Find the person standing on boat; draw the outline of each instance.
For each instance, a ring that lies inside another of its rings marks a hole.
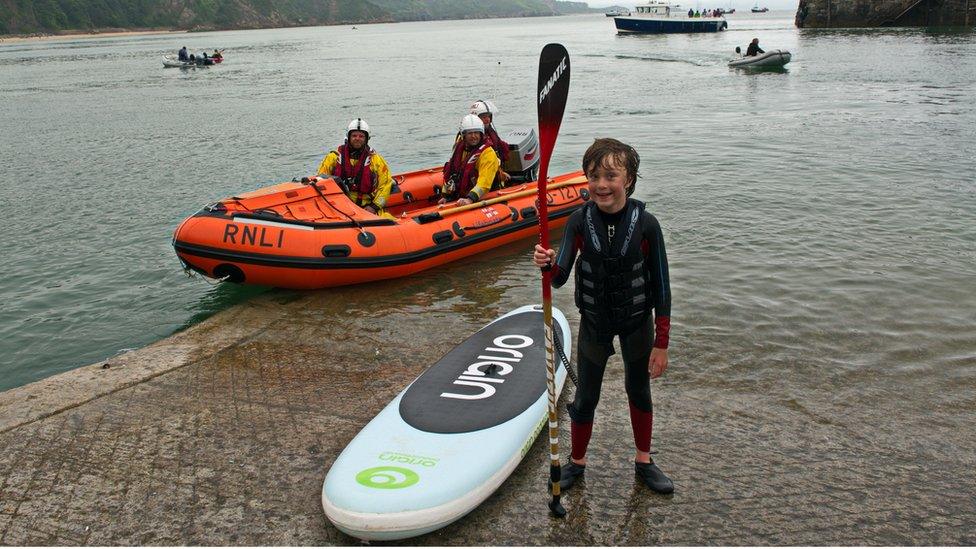
[[[508,143],[501,139],[493,125],[493,117],[497,110],[495,106],[491,101],[480,100],[473,103],[470,108],[470,114],[474,114],[482,120],[484,127],[485,138],[491,141],[491,145],[499,159],[500,163],[503,164],[509,159],[509,147]],[[496,183],[503,185],[509,181],[510,176],[500,168],[497,172]]]
[[[491,141],[485,138],[485,126],[477,115],[469,114],[462,118],[459,129],[462,137],[456,141],[449,161],[443,167],[443,184],[440,189],[441,197],[437,203],[441,204],[455,200],[460,207],[480,200],[483,195],[490,191],[498,172],[500,164],[498,157],[493,148]]]
[[[571,455],[568,464],[561,468],[560,488],[569,489],[583,475],[587,464],[586,455],[608,358],[614,354],[613,339],[618,337],[624,365],[624,378],[636,451],[635,472],[640,481],[657,493],[666,494],[673,492],[673,483],[654,463],[650,456],[653,415],[649,380],[663,375],[668,365],[671,299],[667,259],[662,231],[658,220],[645,209],[645,204],[630,197],[634,191],[640,158],[633,148],[615,139],[596,139],[583,155],[582,167],[587,177],[591,199],[568,219],[558,256],[554,250],[535,245],[533,261],[539,268],[552,270],[552,286],[558,288],[566,282],[575,263],[575,300],[581,314],[578,336],[578,387],[573,401],[568,407],[571,420]]]
[[[187,49],[184,45],[179,51],[178,54],[178,60],[181,61],[188,61],[189,57]]]
[[[690,8],[689,7],[688,16],[689,18],[693,18],[694,16],[694,10]]]
[[[746,56],[755,56],[761,53],[766,53],[759,46],[759,38],[754,38],[749,45],[747,49]]]
[[[357,205],[373,214],[391,217],[383,211],[392,189],[392,179],[388,165],[382,156],[369,147],[369,127],[365,120],[357,117],[348,124],[345,142],[325,156],[319,166],[317,172],[319,177],[333,177],[350,199]]]

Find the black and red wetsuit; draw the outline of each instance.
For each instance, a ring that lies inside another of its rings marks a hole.
[[[599,401],[605,367],[610,356],[614,354],[613,337],[619,338],[625,371],[625,383],[636,447],[640,451],[649,452],[653,419],[648,362],[652,347],[667,349],[669,340],[671,299],[667,259],[662,230],[656,218],[645,210],[642,202],[629,198],[626,207],[614,214],[603,213],[591,202],[573,214],[568,221],[553,269],[552,285],[558,288],[565,283],[574,267],[576,271],[576,302],[582,317],[577,343],[579,383],[574,400],[568,407],[571,419],[572,457],[578,460],[584,457],[591,433],[595,409]]]

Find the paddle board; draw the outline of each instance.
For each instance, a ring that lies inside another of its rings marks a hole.
[[[542,308],[537,304],[515,309],[485,326],[439,360],[398,395],[345,448],[326,475],[322,492],[322,504],[327,517],[338,529],[357,538],[367,540],[391,540],[412,537],[436,530],[467,514],[493,493],[516,468],[547,420],[546,349]],[[553,332],[569,360],[571,334],[566,318],[560,310],[553,308]],[[560,393],[567,373],[557,353],[556,391]]]

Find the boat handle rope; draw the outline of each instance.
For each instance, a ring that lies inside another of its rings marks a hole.
[[[328,199],[317,185],[318,177],[309,178],[303,177],[301,182],[314,188],[320,197],[332,208],[345,216],[359,229],[362,234],[367,234],[367,232],[360,222],[339,208]]]

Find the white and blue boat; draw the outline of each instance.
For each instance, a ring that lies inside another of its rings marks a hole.
[[[718,32],[727,29],[728,24],[724,17],[690,17],[686,14],[678,12],[677,7],[672,14],[672,7],[669,3],[657,2],[649,2],[648,4],[636,6],[635,11],[629,16],[614,17],[614,22],[618,33],[644,33],[648,34]]]

